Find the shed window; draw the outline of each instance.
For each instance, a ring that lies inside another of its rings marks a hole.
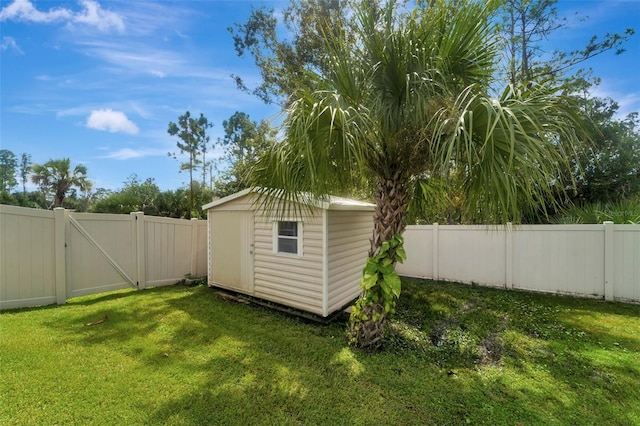
[[[274,232],[274,238],[274,248],[277,253],[292,254],[301,256],[301,243],[302,237],[301,222],[297,221],[279,221],[274,224]]]

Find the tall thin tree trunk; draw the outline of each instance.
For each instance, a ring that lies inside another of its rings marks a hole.
[[[515,37],[515,26],[516,19],[514,14],[514,10],[515,6],[511,2],[509,11],[510,13],[510,19],[508,28],[509,34],[509,39],[510,61],[509,65],[510,69],[510,80],[511,84],[515,86],[517,81],[516,56],[516,50],[517,52]]]
[[[202,180],[202,187],[203,189],[206,188],[206,170],[207,166],[206,161],[206,149],[204,149],[202,154],[203,158],[202,169],[203,169]]]
[[[529,88],[530,83],[529,56],[527,39],[526,24],[526,11],[522,11],[520,16],[521,22],[521,38],[522,72],[522,78]]]
[[[190,160],[189,173],[190,177],[189,196],[189,210],[187,216],[188,219],[190,219],[192,214],[193,208],[193,194],[194,190],[193,183],[193,178],[194,158],[195,154],[193,150],[190,154]]]

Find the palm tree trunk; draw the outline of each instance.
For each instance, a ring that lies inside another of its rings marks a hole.
[[[54,207],[62,207],[63,201],[65,197],[65,193],[58,190],[55,195],[54,200]]]
[[[375,190],[376,208],[374,215],[374,228],[368,257],[374,257],[378,252],[384,241],[390,240],[394,235],[402,234],[406,226],[406,211],[409,200],[406,185],[406,180],[403,175],[402,171],[398,171],[389,178],[379,177]],[[356,347],[375,350],[381,348],[384,338],[384,332],[387,315],[380,283],[374,287],[361,293],[360,299],[367,299],[374,292],[377,302],[362,305],[363,316],[357,317],[352,314],[349,329],[351,344]]]
[[[403,233],[406,226],[406,212],[409,199],[409,195],[406,188],[406,181],[402,175],[402,171],[398,171],[389,178],[379,177],[375,191],[375,199],[376,207],[374,215],[374,227],[369,254],[369,257],[374,257],[383,242],[391,239],[394,235]]]

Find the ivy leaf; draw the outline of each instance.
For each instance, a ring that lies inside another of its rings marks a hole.
[[[400,277],[396,274],[392,274],[386,275],[384,277],[384,281],[386,285],[390,289],[394,296],[399,297],[401,292],[401,281]]]
[[[360,285],[362,289],[367,290],[371,289],[372,288],[377,284],[378,280],[378,274],[376,273],[371,274],[367,273],[365,273],[362,278],[361,283]]]
[[[403,263],[405,259],[406,261],[406,252],[402,246],[401,246],[396,249],[396,256],[399,262]]]
[[[387,275],[394,274],[395,273],[395,269],[393,264],[390,264],[385,266],[381,266],[377,269],[385,276]]]
[[[369,275],[373,274],[377,274],[378,270],[378,264],[374,259],[370,258],[369,258],[366,265],[363,270],[363,274],[365,275],[369,274]]]

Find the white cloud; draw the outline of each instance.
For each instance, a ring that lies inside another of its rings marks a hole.
[[[120,160],[126,160],[136,158],[151,156],[166,156],[168,152],[155,149],[139,149],[124,148],[111,152],[104,156],[99,157],[102,158],[106,158]]]
[[[91,0],[80,0],[81,11],[75,12],[66,8],[52,8],[47,11],[41,11],[37,9],[30,0],[14,0],[12,3],[0,10],[0,21],[9,20],[42,23],[61,22],[65,22],[69,25],[78,24],[82,24],[95,27],[104,32],[108,31],[112,28],[120,32],[124,32],[125,26],[124,21],[122,17],[116,13],[108,10],[104,10],[97,1]]]
[[[183,71],[188,70],[190,65],[188,60],[177,53],[167,49],[156,48],[145,43],[139,43],[113,42],[95,39],[95,40],[78,42],[78,45],[88,56],[95,57],[104,61],[113,66],[115,70],[123,70],[129,72],[146,74],[161,78],[168,74],[177,75],[179,71],[184,76]]]
[[[13,49],[19,53],[24,55],[24,53],[17,44],[15,40],[11,37],[6,36],[2,37],[2,41],[0,43],[0,51],[4,51],[9,49]]]
[[[61,8],[53,8],[46,12],[38,11],[29,0],[13,0],[15,1],[4,8],[0,12],[0,20],[12,20],[43,23],[52,22],[58,20],[69,20],[73,15],[73,13],[67,9]]]
[[[148,119],[152,117],[153,115],[145,106],[140,104],[140,103],[132,101],[131,100],[128,104],[129,108],[133,110],[138,115],[143,118]]]
[[[110,109],[93,110],[87,120],[86,126],[90,128],[112,132],[124,132],[130,134],[137,134],[139,130],[135,123],[128,119],[124,113],[120,111],[114,111]]]
[[[91,0],[82,0],[80,2],[84,9],[80,12],[74,15],[73,22],[85,24],[96,27],[100,30],[106,32],[112,27],[118,31],[123,32],[125,28],[124,22],[121,16],[114,12],[102,9],[98,2]]]

